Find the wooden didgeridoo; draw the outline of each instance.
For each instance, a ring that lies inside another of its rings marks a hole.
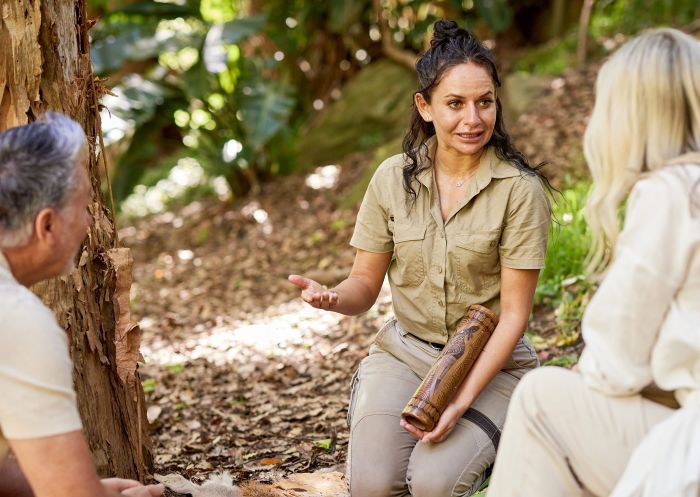
[[[454,332],[428,373],[402,412],[402,417],[413,426],[424,431],[431,431],[437,423],[442,413],[468,374],[495,328],[499,317],[487,308],[480,305],[470,305]]]

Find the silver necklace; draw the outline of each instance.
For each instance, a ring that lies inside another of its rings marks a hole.
[[[475,169],[472,171],[466,176],[458,180],[454,183],[456,187],[462,187],[466,181],[474,175],[476,171],[476,169]]]

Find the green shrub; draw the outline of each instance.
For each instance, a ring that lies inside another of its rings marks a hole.
[[[574,288],[578,292],[583,293],[588,289],[589,285],[584,274],[584,261],[590,245],[590,237],[587,224],[583,215],[583,208],[590,189],[590,184],[586,182],[579,182],[572,187],[563,191],[561,196],[556,195],[553,209],[554,221],[550,230],[545,266],[541,272],[535,296],[535,303],[540,304],[546,304],[556,307],[562,302],[564,292],[569,288]]]

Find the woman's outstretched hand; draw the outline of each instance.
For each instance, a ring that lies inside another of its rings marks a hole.
[[[327,310],[332,310],[337,306],[339,298],[338,293],[328,289],[311,279],[298,275],[291,275],[287,278],[290,282],[301,289],[301,298],[310,305],[316,308]]]

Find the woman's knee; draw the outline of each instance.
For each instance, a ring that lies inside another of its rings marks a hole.
[[[351,472],[349,485],[351,497],[376,497],[399,496],[405,494],[405,488],[403,482],[403,478],[398,478],[392,472],[378,465],[360,465],[354,463]]]
[[[407,476],[407,484],[412,497],[465,497],[471,495],[477,491],[484,480],[484,476],[483,472],[473,469],[467,469],[457,478],[451,477],[442,472],[436,471],[432,468],[416,468],[410,467]]]
[[[406,468],[414,442],[408,433],[400,428],[398,416],[375,414],[377,415],[365,415],[355,420],[350,435],[348,465],[348,474],[352,497],[376,497],[402,496],[406,494],[405,481]]]
[[[387,481],[376,481],[365,479],[358,481],[352,481],[350,485],[350,497],[385,497],[393,495],[402,495],[395,493],[395,488]]]
[[[533,370],[529,372],[520,380],[513,393],[510,404],[514,408],[525,408],[533,405],[533,400],[537,400],[537,403],[546,402],[553,396],[557,396],[557,392],[561,383],[561,379],[562,375],[576,374],[565,369],[557,367],[541,367]]]

